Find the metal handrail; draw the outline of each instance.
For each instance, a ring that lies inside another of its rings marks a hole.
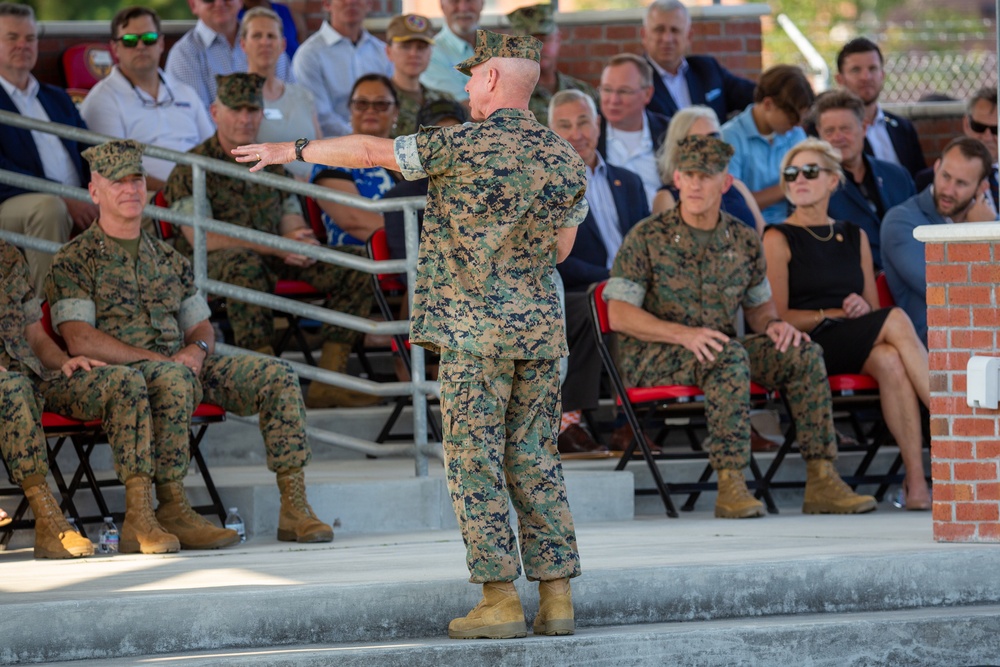
[[[215,233],[306,256],[316,260],[373,274],[406,272],[408,279],[408,297],[412,300],[412,287],[415,283],[418,246],[417,210],[425,206],[425,197],[411,197],[376,201],[265,172],[249,173],[244,166],[147,144],[146,155],[192,166],[194,213],[190,214],[150,205],[143,212],[151,217],[194,228],[192,261],[196,285],[200,292],[239,299],[246,302],[366,333],[387,334],[406,333],[408,324],[404,321],[376,322],[367,319],[209,279],[207,269],[206,233]],[[205,183],[205,172],[212,172],[321,200],[326,200],[369,211],[403,211],[407,258],[403,260],[376,261],[324,247],[305,244],[210,218]],[[414,345],[411,351],[411,381],[381,383],[288,361],[301,377],[380,396],[410,395],[412,400],[414,444],[385,445],[311,427],[306,429],[309,436],[327,443],[364,453],[381,455],[412,454],[415,460],[415,471],[418,476],[428,475],[427,455],[443,458],[440,444],[427,442],[427,395],[440,395],[439,384],[425,380],[424,350]],[[39,131],[86,144],[98,144],[115,138],[72,126],[33,119],[7,111],[0,111],[0,123],[28,130]],[[0,169],[0,181],[26,189],[90,202],[88,191],[28,175]],[[0,237],[19,246],[50,253],[57,252],[61,244],[0,230]],[[223,354],[244,353],[248,351],[221,343],[216,348]]]

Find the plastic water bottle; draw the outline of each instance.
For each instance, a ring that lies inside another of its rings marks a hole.
[[[100,553],[109,554],[119,553],[119,532],[113,521],[112,517],[104,517],[104,524],[99,531],[98,549]]]
[[[234,530],[239,534],[240,542],[244,543],[246,539],[245,525],[243,520],[238,513],[237,507],[230,507],[226,518],[224,528]]]

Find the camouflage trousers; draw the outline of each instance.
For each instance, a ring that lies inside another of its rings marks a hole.
[[[305,281],[328,296],[324,301],[323,307],[366,318],[371,312],[373,296],[370,276],[362,272],[324,263],[317,263],[309,267],[295,267],[284,264],[281,259],[262,255],[250,249],[235,248],[212,251],[208,257],[208,272],[210,278],[235,285],[264,292],[272,292],[279,279]],[[274,328],[272,310],[232,299],[227,300],[227,310],[236,345],[247,349],[256,350],[271,344]],[[325,341],[353,345],[361,336],[360,332],[324,324],[322,334]],[[362,249],[337,248],[360,255]]]
[[[779,389],[788,402],[796,428],[797,438],[804,459],[834,459],[836,453],[830,394],[821,348],[812,341],[779,353],[767,335],[753,335],[740,339],[730,339],[713,362],[702,363],[682,345],[650,344],[646,353],[655,356],[643,364],[646,369],[656,369],[658,373],[646,372],[643,385],[666,384],[698,385],[705,394],[705,410],[710,440],[707,444],[711,465],[716,469],[742,469],[750,463],[749,382],[754,381],[770,389]]]
[[[523,360],[489,359],[451,350],[443,350],[440,363],[441,399],[445,460],[449,490],[467,551],[467,562],[472,583],[512,581],[520,577],[522,560],[529,581],[574,577],[580,574],[579,554],[556,443],[560,414],[557,360]],[[510,503],[516,512],[519,527],[517,539],[510,524]]]
[[[297,377],[287,364],[277,359],[245,355],[213,356],[206,358],[200,377],[196,377],[186,366],[171,362],[145,361],[128,364],[145,378],[151,414],[156,464],[155,480],[159,483],[183,480],[187,474],[190,460],[189,444],[191,415],[200,402],[212,403],[241,416],[259,413],[259,426],[265,445],[268,469],[274,472],[304,467],[309,461],[310,453],[305,433],[305,411]]]
[[[14,372],[0,372],[0,449],[10,468],[14,483],[20,484],[26,476],[48,474],[45,437],[41,425],[42,409],[79,420],[100,420],[113,452],[115,471],[121,482],[137,474],[153,475],[153,464],[150,443],[150,409],[142,376],[134,370],[120,366],[106,366],[87,371],[77,370],[70,379],[63,376],[53,380],[33,382],[27,375]]]

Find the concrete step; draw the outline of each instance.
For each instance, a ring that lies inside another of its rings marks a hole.
[[[987,546],[932,544],[928,514],[882,512],[854,517],[779,516],[750,521],[722,521],[697,512],[678,521],[662,518],[580,526],[578,536],[584,575],[573,583],[579,635],[548,662],[533,653],[534,643],[478,644],[484,658],[474,661],[460,653],[452,664],[485,664],[509,650],[525,664],[644,664],[662,651],[668,664],[694,664],[674,642],[707,664],[776,664],[798,650],[802,658],[780,664],[834,664],[821,658],[825,645],[841,651],[839,664],[931,664],[979,664],[997,652],[1000,554]],[[161,557],[130,555],[55,562],[33,561],[28,551],[0,554],[5,576],[0,581],[0,663],[114,658],[234,649],[337,645],[355,660],[390,649],[353,645],[392,642],[399,650],[421,638],[433,640],[410,664],[429,664],[440,654],[444,665],[453,651],[471,650],[477,643],[441,644],[449,619],[465,614],[478,601],[479,589],[465,582],[463,543],[455,530],[417,534],[340,537],[331,545],[287,545],[262,537],[219,552],[185,552]],[[860,613],[886,624],[922,609],[931,609],[916,625],[884,626],[853,620]],[[537,612],[536,588],[522,579],[518,583],[528,620]],[[934,647],[951,644],[960,635],[970,639],[953,645],[965,650],[963,661],[953,661]],[[609,640],[623,661],[611,661],[596,645]],[[667,628],[606,630],[610,626],[630,626],[673,623]],[[643,643],[624,647],[646,636],[658,648],[647,653]],[[402,654],[381,664],[402,664]],[[820,615],[783,621],[774,617]],[[720,629],[699,636],[699,627]],[[977,618],[953,624],[942,619]],[[825,641],[821,627],[832,629]],[[756,649],[765,657],[751,660]],[[977,607],[992,607],[980,616]]]
[[[924,609],[890,612],[815,614],[763,618],[585,628],[569,637],[534,637],[497,641],[455,641],[440,638],[374,643],[315,644],[221,651],[217,650],[155,656],[161,661],[190,667],[237,665],[249,667],[325,667],[334,663],[340,667],[425,667],[489,665],[603,666],[607,665],[696,667],[706,665],[811,665],[815,667],[842,667],[853,664],[868,667],[930,667],[995,664],[1000,653],[1000,606],[974,608]],[[99,661],[108,667],[137,664],[135,658]],[[66,667],[96,664],[96,660],[52,663]]]

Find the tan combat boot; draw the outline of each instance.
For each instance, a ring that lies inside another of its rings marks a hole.
[[[178,482],[156,483],[156,494],[159,505],[155,513],[155,518],[163,529],[168,533],[175,536],[183,549],[214,549],[229,546],[238,542],[240,538],[236,531],[217,527],[193,510],[186,496],[182,483]]]
[[[136,553],[151,554],[172,553],[180,550],[180,542],[175,536],[164,531],[156,519],[152,505],[152,488],[151,479],[145,475],[135,475],[125,481],[126,495],[126,512],[121,531],[119,549],[121,553]]]
[[[718,477],[718,491],[715,509],[715,516],[721,518],[747,518],[760,517],[764,515],[764,506],[748,490],[742,470],[719,469],[717,473]]]
[[[807,460],[807,476],[802,512],[808,514],[844,514],[863,513],[875,510],[877,504],[874,497],[855,493],[841,478],[830,459]]]
[[[491,582],[483,584],[483,598],[467,616],[451,620],[448,630],[449,637],[455,639],[500,639],[526,637],[527,631],[522,606],[514,584],[510,582]]]
[[[291,541],[305,543],[330,542],[334,537],[332,528],[318,519],[307,500],[303,470],[299,468],[277,473],[277,479],[281,503],[277,536],[278,541]]]
[[[312,381],[308,388],[305,399],[305,405],[309,408],[354,407],[370,406],[381,402],[381,397],[333,386],[316,381]],[[346,371],[350,349],[348,345],[340,343],[324,342],[319,367],[323,369],[342,373]]]
[[[573,635],[575,630],[574,615],[570,582],[568,578],[539,582],[539,610],[533,622],[533,633],[537,635]]]
[[[91,556],[94,552],[93,542],[74,531],[66,520],[43,475],[30,475],[23,480],[22,487],[35,519],[35,537],[34,558],[61,559]]]

